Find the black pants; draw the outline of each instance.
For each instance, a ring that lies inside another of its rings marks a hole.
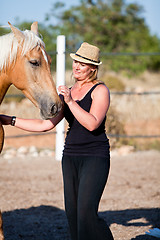
[[[62,161],[62,165],[64,185],[64,194],[66,215],[67,215],[72,240],[113,240],[112,234],[109,228],[106,224],[104,220],[99,217],[97,213],[99,204],[104,188],[106,184],[109,172],[110,164],[110,160],[109,156],[106,158],[102,157],[78,156],[72,156],[64,155]]]

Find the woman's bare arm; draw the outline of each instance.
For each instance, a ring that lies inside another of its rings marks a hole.
[[[15,124],[14,126],[18,128],[22,129],[26,131],[33,132],[43,132],[48,131],[52,129],[62,120],[64,116],[63,115],[63,110],[61,110],[61,112],[55,117],[47,120],[35,119],[30,119],[16,118]],[[3,125],[10,125],[12,117],[10,116],[4,115],[0,115],[0,120]]]
[[[82,125],[90,131],[92,131],[98,128],[102,122],[108,110],[110,103],[110,94],[108,88],[104,85],[100,84],[102,85],[97,86],[93,92],[92,93],[92,104],[89,113],[80,107],[77,102],[72,99],[70,91],[66,86],[60,86],[59,90],[64,97],[65,102],[67,103],[71,111],[75,117],[79,122]]]

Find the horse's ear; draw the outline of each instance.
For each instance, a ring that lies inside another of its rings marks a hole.
[[[33,32],[38,36],[39,35],[38,30],[38,22],[36,21],[37,22],[33,22],[31,26],[31,31]]]
[[[9,22],[7,23],[9,24],[11,29],[15,36],[19,43],[20,42],[23,40],[24,40],[25,36],[24,35],[20,30],[15,27]]]

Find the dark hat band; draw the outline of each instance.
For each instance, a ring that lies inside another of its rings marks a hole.
[[[75,54],[75,55],[82,58],[86,60],[88,60],[95,63],[100,63],[100,61],[96,61],[82,56],[76,53]]]

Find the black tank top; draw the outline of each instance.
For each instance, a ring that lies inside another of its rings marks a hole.
[[[64,115],[69,124],[69,128],[68,128],[63,154],[65,155],[80,156],[98,156],[107,157],[105,156],[109,154],[109,142],[107,137],[105,133],[105,124],[106,116],[100,126],[95,130],[93,131],[89,131],[78,122],[70,110],[67,104],[65,102],[64,104]],[[92,102],[91,94],[92,92],[96,87],[99,83],[92,87],[84,97],[82,100],[78,101],[77,102],[81,108],[82,108],[89,113],[90,109]]]

